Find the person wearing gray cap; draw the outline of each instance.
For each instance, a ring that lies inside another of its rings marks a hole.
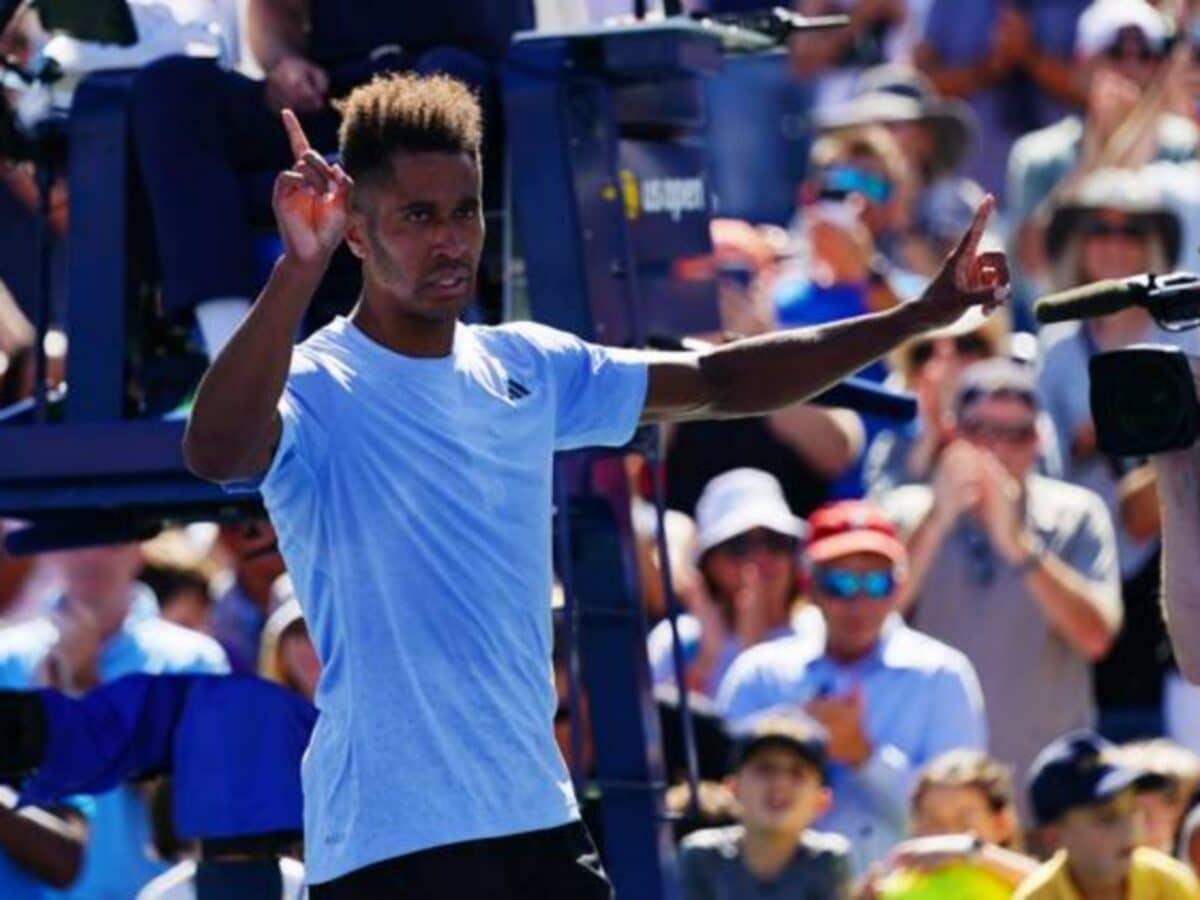
[[[986,702],[991,753],[1022,772],[1045,743],[1066,730],[1094,725],[1092,664],[1110,649],[1122,620],[1113,525],[1101,498],[1087,489],[1036,474],[1039,400],[1028,368],[997,358],[975,364],[963,373],[953,403],[957,437],[940,455],[931,485],[905,485],[881,500],[906,533],[912,567],[908,589],[901,603],[917,628],[963,651],[977,669]]]
[[[795,633],[792,610],[798,594],[799,547],[805,533],[804,522],[791,513],[778,480],[762,470],[743,468],[721,474],[707,484],[696,506],[697,531],[695,557],[703,580],[691,601],[691,609],[676,622],[684,647],[690,689],[713,696],[735,656],[749,646]],[[663,620],[649,633],[648,650],[655,685],[674,683],[671,624]],[[805,631],[821,628],[819,618],[802,612],[798,616]]]

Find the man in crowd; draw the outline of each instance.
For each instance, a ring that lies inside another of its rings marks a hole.
[[[0,630],[0,688],[24,689],[47,685],[73,694],[130,673],[225,673],[229,669],[225,654],[213,639],[160,619],[154,594],[134,580],[141,565],[140,547],[131,544],[62,552],[54,557],[66,587],[48,615]],[[139,888],[166,868],[149,857],[150,825],[144,801],[134,788],[122,787],[94,798],[94,812],[88,824],[89,840],[82,873],[69,895],[80,900],[111,900],[135,896]]]
[[[848,900],[850,893],[849,845],[841,836],[813,831],[811,825],[828,809],[832,797],[826,783],[826,735],[814,723],[779,717],[761,722],[737,744],[733,773],[729,781],[740,808],[740,824],[698,831],[686,837],[681,846],[680,875],[684,900],[756,900],[785,895],[795,899]]]
[[[1135,792],[1145,773],[1121,766],[1115,757],[1115,748],[1096,734],[1077,730],[1051,743],[1037,756],[1030,774],[1030,800],[1039,823],[1058,852],[1019,887],[1014,900],[1106,900],[1110,898],[1160,898],[1164,900],[1188,900],[1200,894],[1200,884],[1189,868],[1166,854],[1147,847],[1136,847],[1139,828]]]
[[[798,596],[799,547],[804,525],[789,509],[778,481],[764,471],[742,468],[721,474],[708,483],[697,506],[697,557],[702,583],[689,593],[691,609],[677,620],[686,660],[689,688],[712,697],[737,653],[755,644],[796,633],[792,621],[793,605]],[[663,620],[649,633],[648,650],[655,685],[674,682],[671,624]],[[820,621],[809,618],[810,631],[821,629]]]
[[[274,530],[267,519],[254,519],[222,526],[219,535],[220,545],[229,554],[231,565],[230,580],[218,586],[219,593],[213,605],[211,616],[213,635],[227,652],[233,672],[241,674],[253,674],[258,670],[262,632],[267,619],[274,609],[272,586],[285,570],[279,554]]]
[[[735,730],[770,709],[800,706],[829,732],[830,780],[834,795],[833,809],[817,824],[850,839],[856,872],[860,874],[904,836],[909,791],[920,768],[943,752],[960,747],[986,746],[983,699],[974,671],[961,653],[907,627],[894,613],[907,565],[907,554],[894,529],[877,508],[863,501],[844,501],[821,508],[810,517],[811,536],[806,555],[811,571],[811,597],[827,622],[824,641],[800,635],[750,649],[736,660],[721,688],[718,704]]]
[[[611,896],[552,735],[550,514],[553,452],[582,446],[626,444],[639,422],[759,414],[802,401],[913,335],[953,320],[971,306],[996,307],[1008,296],[1003,254],[976,254],[992,201],[984,201],[968,233],[920,299],[880,315],[732,342],[710,351],[670,354],[612,350],[530,322],[485,329],[458,322],[472,298],[484,239],[480,163],[482,112],[472,92],[452,78],[408,75],[379,80],[356,90],[343,107],[340,154],[345,171],[312,150],[294,114],[284,114],[297,163],[276,182],[275,207],[285,249],[266,288],[201,383],[185,438],[185,455],[194,472],[218,482],[258,481],[323,666],[316,699],[323,714],[304,762],[306,861],[314,898],[397,896],[444,897]],[[350,317],[336,319],[293,353],[293,337],[342,238],[362,262],[363,290]]]
[[[964,371],[953,403],[958,438],[940,456],[931,485],[905,485],[886,497],[885,505],[906,533],[912,571],[900,605],[915,626],[965,652],[978,671],[987,702],[992,752],[1003,761],[1024,770],[1044,743],[1069,729],[1090,726],[1095,716],[1091,665],[1110,648],[1122,620],[1113,525],[1100,497],[1084,489],[1036,474],[1039,405],[1031,373],[1018,364],[998,359],[978,363]]]

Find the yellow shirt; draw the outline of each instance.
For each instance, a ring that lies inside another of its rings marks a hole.
[[[1187,866],[1160,852],[1149,848],[1140,848],[1134,851],[1130,873],[1128,900],[1200,900],[1200,884]],[[1069,877],[1066,851],[1061,851],[1027,878],[1014,895],[1014,900],[1083,900]]]

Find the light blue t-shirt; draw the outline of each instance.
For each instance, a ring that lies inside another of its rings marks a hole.
[[[405,357],[378,344],[341,317],[297,347],[280,407],[282,438],[261,489],[324,669],[315,698],[321,714],[303,764],[307,870],[312,883],[321,883],[382,860],[434,846],[561,826],[579,817],[570,779],[553,737],[551,512],[553,452],[589,445],[620,445],[631,439],[645,402],[648,369],[638,354],[590,346],[569,335],[530,322],[491,328],[458,324],[451,355],[438,358]]]
[[[142,886],[168,868],[146,854],[152,842],[151,827],[145,802],[133,787],[122,787],[93,798],[94,808],[89,820],[88,839],[83,870],[78,880],[63,896],[78,900],[130,900]],[[227,655],[213,639],[159,618],[153,594],[144,585],[135,585],[130,612],[120,630],[102,647],[97,665],[102,683],[130,674],[227,674]],[[0,689],[23,689],[38,686],[39,667],[58,640],[58,630],[50,618],[41,618],[0,629]]]

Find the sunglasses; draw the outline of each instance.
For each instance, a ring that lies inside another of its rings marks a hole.
[[[875,205],[885,203],[892,197],[893,185],[888,179],[869,171],[849,166],[834,166],[822,173],[819,199],[841,200],[851,194],[859,194]]]
[[[1083,236],[1095,238],[1123,237],[1134,239],[1145,239],[1150,233],[1150,228],[1147,223],[1134,220],[1129,220],[1123,223],[1119,224],[1097,220],[1091,220],[1082,227]]]
[[[790,554],[795,551],[797,544],[796,540],[792,537],[768,530],[757,530],[738,535],[718,545],[713,549],[724,551],[737,558],[747,557],[757,550],[764,550],[769,553],[780,554]]]
[[[1120,42],[1114,44],[1104,51],[1105,57],[1112,62],[1133,61],[1144,63],[1151,63],[1161,59],[1162,55],[1141,41],[1131,44]]]
[[[894,571],[876,571],[861,573],[846,569],[830,568],[819,568],[814,571],[813,579],[815,585],[823,595],[840,600],[850,600],[860,596],[876,601],[881,601],[891,598],[897,584]]]
[[[963,357],[987,357],[992,355],[992,346],[990,342],[978,334],[966,334],[954,337],[953,342],[956,355]],[[930,361],[935,353],[936,343],[931,340],[924,340],[915,344],[910,351],[910,360],[913,368],[920,368]]]
[[[1036,423],[1002,424],[977,420],[966,420],[961,423],[960,427],[963,433],[970,438],[978,439],[990,442],[999,442],[1011,444],[1023,444],[1031,442],[1038,437]]]

